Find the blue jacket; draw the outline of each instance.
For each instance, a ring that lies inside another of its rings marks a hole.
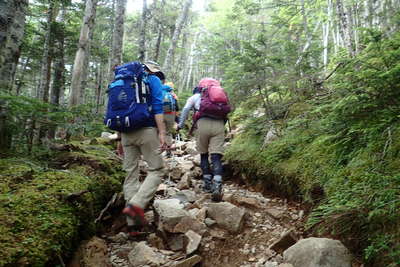
[[[151,104],[152,110],[152,114],[155,115],[159,114],[163,114],[163,92],[162,85],[160,79],[156,76],[152,74],[151,74],[147,76],[147,81],[149,85],[151,93],[150,106]]]

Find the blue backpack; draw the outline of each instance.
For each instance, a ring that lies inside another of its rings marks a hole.
[[[163,88],[163,113],[176,111],[176,101],[174,97],[173,96],[170,91],[168,91]]]
[[[152,107],[147,104],[150,100],[150,91],[142,65],[140,62],[132,62],[116,67],[115,72],[115,77],[113,81],[109,86],[108,93],[108,104],[104,122],[107,127],[113,130],[121,132],[127,132],[147,126],[153,119],[150,108]]]

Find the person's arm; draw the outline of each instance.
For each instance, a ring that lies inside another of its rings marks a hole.
[[[165,141],[166,130],[164,122],[163,109],[162,85],[160,80],[159,79],[159,78],[154,75],[149,75],[148,81],[151,89],[151,98],[152,112],[154,115],[158,131],[161,148],[164,149],[166,144]]]
[[[179,120],[178,129],[182,129],[186,120],[188,116],[190,111],[194,106],[197,98],[201,96],[200,95],[196,95],[198,94],[191,96],[187,101],[183,109],[182,110]]]

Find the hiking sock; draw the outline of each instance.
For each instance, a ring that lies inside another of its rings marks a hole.
[[[217,175],[222,176],[223,172],[222,161],[221,163],[222,155],[222,154],[213,153],[212,155],[211,153],[212,170],[213,170],[212,172],[214,176]]]
[[[208,153],[203,153],[205,154],[201,154],[200,166],[202,170],[203,175],[207,175],[211,174],[210,168],[210,164],[208,159],[209,155]]]

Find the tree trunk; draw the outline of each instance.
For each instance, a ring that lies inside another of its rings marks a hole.
[[[20,95],[22,86],[24,83],[25,76],[27,67],[29,65],[31,58],[28,57],[23,64],[22,70],[19,71],[20,75],[18,79],[15,83],[16,87],[15,92],[16,95]]]
[[[65,28],[66,9],[67,8],[63,7],[60,15],[57,21],[58,25],[56,34],[55,39],[56,50],[55,55],[55,64],[53,78],[53,82],[50,93],[50,103],[54,105],[60,105],[60,95],[64,92],[65,86],[65,73],[64,50]]]
[[[340,33],[347,49],[348,49],[350,56],[354,57],[354,53],[351,30],[349,24],[348,19],[344,10],[342,0],[336,0],[337,16],[338,14],[339,22],[339,27]]]
[[[93,38],[93,32],[95,31],[90,31],[89,37],[89,41],[86,52],[86,56],[84,62],[82,70],[81,79],[80,89],[79,92],[82,103],[87,103],[86,98],[86,93],[88,81],[89,69],[90,68],[89,63],[90,58],[91,42]]]
[[[94,27],[96,14],[96,9],[98,0],[86,0],[85,14],[81,28],[80,37],[78,45],[78,49],[75,56],[74,64],[72,74],[71,87],[70,91],[69,106],[72,107],[83,103],[80,97],[80,93],[82,78],[82,73],[87,54],[91,33]]]
[[[145,60],[146,56],[146,35],[147,21],[146,16],[147,18],[147,0],[143,0],[143,5],[141,21],[141,27],[139,45],[139,54],[138,59],[143,62]]]
[[[161,43],[163,35],[162,34],[162,25],[159,25],[158,29],[158,33],[157,40],[155,48],[155,53],[154,60],[157,62],[159,58],[160,52]]]
[[[51,69],[52,57],[51,48],[50,44],[52,43],[53,35],[53,23],[55,19],[55,1],[48,0],[49,6],[47,16],[47,22],[46,26],[45,39],[43,53],[42,57],[40,83],[39,81],[38,93],[37,98],[47,103],[49,99],[49,89],[51,73]]]
[[[167,76],[171,75],[172,65],[174,62],[174,55],[180,34],[188,18],[189,11],[192,4],[192,0],[186,0],[181,14],[177,20],[176,23],[175,28],[172,39],[171,40],[163,66],[163,71]]]
[[[196,46],[197,39],[199,35],[199,33],[198,32],[195,36],[192,44],[190,50],[189,58],[187,75],[185,79],[182,83],[182,87],[177,89],[180,91],[178,92],[182,92],[184,88],[188,88],[189,89],[191,77],[192,77],[193,66],[194,56],[194,50]]]
[[[24,32],[25,20],[28,4],[28,0],[15,0],[13,1],[7,1],[1,5],[0,14],[0,91],[10,91],[14,82],[13,80],[15,76],[16,67],[19,60],[20,52],[20,47]]]
[[[110,63],[110,69],[112,69],[112,67],[116,65],[120,65],[122,62],[122,52],[123,46],[124,28],[125,16],[126,4],[126,0],[117,0],[116,3],[115,18],[114,22],[113,35],[112,47]],[[112,80],[114,75],[111,71],[110,74],[109,80]]]
[[[95,94],[96,100],[96,113],[97,115],[100,111],[100,109],[102,96],[103,78],[104,80],[103,73],[104,75],[103,66],[103,62],[100,62],[97,66],[96,85],[96,96]]]

